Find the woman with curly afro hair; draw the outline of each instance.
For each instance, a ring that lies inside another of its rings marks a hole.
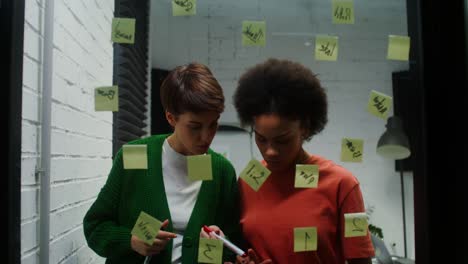
[[[260,259],[269,259],[274,263],[328,263],[351,264],[370,263],[374,252],[369,233],[365,229],[362,235],[349,237],[345,232],[345,215],[365,212],[363,200],[358,181],[349,171],[331,161],[319,156],[311,154],[304,150],[303,143],[323,130],[327,122],[327,95],[315,74],[301,64],[286,60],[270,59],[249,69],[241,76],[234,94],[234,104],[243,125],[252,126],[257,146],[264,159],[261,163],[272,172],[257,192],[242,179],[238,180],[241,199],[241,226],[244,237],[250,247],[251,256]],[[317,165],[319,173],[318,178],[306,176],[308,181],[317,180],[316,184],[311,184],[309,188],[295,187],[296,177],[301,177],[300,169],[296,170],[296,165]],[[300,227],[312,227],[317,233],[302,233],[302,242],[316,244],[316,248],[305,251],[295,252],[295,235]],[[247,259],[238,258],[238,263]]]

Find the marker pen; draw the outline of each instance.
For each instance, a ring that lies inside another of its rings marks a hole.
[[[246,255],[244,251],[243,250],[239,248],[231,242],[219,235],[215,233],[212,229],[205,225],[204,227],[203,225],[203,230],[208,233],[214,236],[218,239],[222,240],[224,245],[225,246],[238,255],[243,256],[245,256]]]

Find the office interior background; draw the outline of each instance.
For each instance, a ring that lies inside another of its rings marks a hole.
[[[209,66],[225,91],[226,109],[220,120],[220,127],[211,148],[226,154],[239,174],[251,158],[261,159],[249,129],[240,127],[231,99],[240,74],[248,68],[271,57],[289,59],[303,63],[316,73],[327,91],[329,100],[329,122],[325,130],[305,145],[306,151],[327,157],[350,170],[360,182],[370,223],[382,229],[385,243],[393,255],[403,256],[405,252],[403,220],[402,191],[406,218],[406,255],[420,263],[467,263],[462,253],[466,245],[454,242],[457,236],[465,237],[466,198],[461,181],[466,174],[466,133],[464,128],[467,81],[467,1],[444,2],[402,0],[354,1],[354,24],[333,24],[332,0],[255,1],[197,0],[195,14],[188,16],[173,16],[171,0],[134,1],[126,0],[28,0],[24,1],[1,1],[2,31],[5,38],[2,51],[10,67],[3,74],[8,86],[8,101],[4,123],[8,123],[7,158],[4,162],[8,171],[7,190],[1,198],[7,207],[8,263],[72,263],[105,263],[86,244],[82,227],[83,216],[96,197],[106,179],[116,149],[131,139],[167,131],[158,100],[158,88],[164,73],[180,64],[197,61]],[[411,158],[401,163],[376,155],[376,144],[385,129],[386,120],[370,114],[366,108],[372,90],[392,96],[394,101],[389,114],[402,117],[411,142]],[[96,112],[94,108],[94,88],[119,84],[122,101],[120,112]],[[131,17],[136,19],[135,44],[114,44],[110,37],[113,17]],[[243,46],[242,41],[242,21],[265,21],[265,46]],[[386,59],[389,35],[409,36],[411,40],[409,61],[398,61]],[[320,34],[338,37],[337,61],[320,61],[315,58],[315,40]],[[340,160],[342,138],[358,138],[364,141],[362,162],[344,162]],[[404,190],[401,189],[400,170],[403,170]],[[405,78],[399,79],[397,73],[404,73]]]

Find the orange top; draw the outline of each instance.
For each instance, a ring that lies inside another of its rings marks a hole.
[[[294,169],[282,175],[272,173],[256,193],[243,179],[239,179],[239,185],[241,197],[241,226],[244,237],[248,243],[262,259],[270,258],[275,263],[337,263],[344,264],[346,259],[357,258],[366,258],[374,256],[374,252],[369,233],[365,236],[344,238],[344,213],[350,213],[365,212],[362,196],[357,179],[348,171],[330,161],[318,156],[311,156],[306,163],[319,165],[319,179],[317,188],[294,188],[295,174]],[[317,251],[294,252],[294,230],[298,227],[317,227]]]

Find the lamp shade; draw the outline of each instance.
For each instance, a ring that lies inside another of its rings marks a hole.
[[[386,130],[379,140],[377,146],[377,153],[384,157],[393,159],[397,160],[406,158],[410,156],[409,140],[403,130],[401,118],[394,116],[388,118],[386,126]]]

